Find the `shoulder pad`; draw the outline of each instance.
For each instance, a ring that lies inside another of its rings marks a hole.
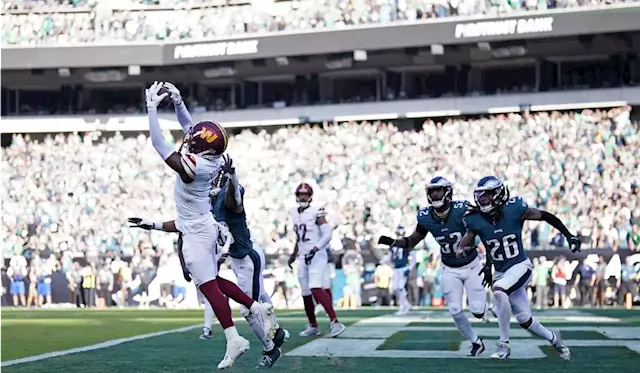
[[[191,178],[191,179],[195,179],[196,171],[196,157],[194,154],[188,153],[186,154],[182,154],[181,157],[181,164],[187,176]]]

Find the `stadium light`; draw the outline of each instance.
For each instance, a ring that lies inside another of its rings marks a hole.
[[[356,61],[365,61],[369,58],[368,57],[367,51],[363,50],[355,50],[353,53],[353,59]]]
[[[62,77],[69,77],[70,75],[70,69],[68,68],[59,68],[58,71],[59,76]]]
[[[128,68],[128,74],[131,76],[139,76],[141,73],[141,67],[138,65],[129,65]]]

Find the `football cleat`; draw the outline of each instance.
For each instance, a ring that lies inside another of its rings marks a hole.
[[[395,315],[400,316],[407,315],[411,309],[411,305],[408,303],[404,305],[401,305]]]
[[[204,340],[208,340],[212,338],[212,333],[211,329],[205,327],[204,329],[203,327],[202,333],[199,337],[199,339]]]
[[[567,361],[570,360],[571,356],[569,348],[565,345],[561,337],[559,330],[555,329],[550,329],[554,337],[555,341],[556,342],[551,344],[556,350],[559,354],[562,359]]]
[[[497,345],[497,349],[495,353],[494,353],[489,357],[492,359],[499,360],[503,360],[507,359],[510,355],[510,348],[509,343],[507,343],[499,342]]]
[[[316,336],[320,335],[321,333],[317,327],[314,327],[309,324],[306,329],[299,333],[299,335],[303,337]]]
[[[223,369],[230,368],[240,356],[249,351],[250,347],[249,341],[242,337],[239,337],[235,339],[227,342],[227,346],[225,356],[222,361],[218,365],[218,369]]]
[[[333,321],[330,326],[330,334],[329,332],[330,337],[334,338],[338,336],[343,333],[346,329],[346,327],[341,323],[337,321]]]
[[[481,353],[485,351],[485,347],[482,340],[478,339],[477,343],[473,343],[467,356],[477,356],[481,354]]]
[[[263,355],[257,367],[255,368],[264,368],[268,369],[272,367],[275,362],[281,357],[281,351],[279,348],[275,347],[270,351],[263,351]]]
[[[273,339],[274,345],[279,348],[280,347],[287,341],[290,336],[289,332],[281,327],[279,327],[276,331],[275,335]]]
[[[275,335],[276,331],[276,326],[274,314],[274,308],[272,304],[268,303],[259,303],[260,311],[259,309],[258,315],[254,315],[258,318],[260,324],[264,329],[267,340],[272,341]]]

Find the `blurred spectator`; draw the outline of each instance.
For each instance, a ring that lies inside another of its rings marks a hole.
[[[110,261],[106,260],[104,265],[100,267],[97,276],[97,281],[96,285],[98,297],[97,300],[97,308],[103,308],[111,304],[111,296],[113,291],[114,281],[114,276],[109,267]]]
[[[51,276],[52,273],[55,268],[56,262],[54,257],[50,255],[50,260],[46,263],[42,265],[37,271],[37,290],[39,298],[39,304],[41,307],[45,305],[49,306],[52,302],[52,290],[51,285],[52,281]]]
[[[638,285],[636,281],[637,277],[636,276],[637,272],[631,260],[631,256],[627,256],[623,265],[622,264],[620,281],[618,285],[618,305],[624,305],[626,309],[631,309],[632,303],[637,291]]]
[[[67,276],[70,298],[70,302],[78,307],[84,306],[84,301],[82,291],[82,275],[80,265],[78,262],[74,262],[70,271],[67,272]]]
[[[283,263],[279,263],[281,264],[274,268],[273,273],[275,284],[274,289],[270,297],[271,297],[273,301],[275,293],[281,294],[285,302],[285,305],[288,309],[289,305],[289,299],[287,294],[286,277],[286,265]]]
[[[438,262],[433,260],[426,262],[426,264],[422,275],[423,283],[423,288],[421,294],[421,298],[420,305],[430,306],[434,295],[435,285],[437,274]]]
[[[591,305],[592,294],[594,287],[596,279],[595,274],[595,270],[588,264],[587,257],[582,262],[577,268],[578,280],[578,287],[582,306],[586,306]]]
[[[533,282],[535,290],[536,302],[536,308],[538,309],[547,308],[549,303],[549,288],[550,270],[546,263],[546,259],[543,255],[539,258],[534,258],[533,263],[534,267],[533,270]],[[555,295],[555,288],[554,293]]]
[[[95,264],[91,263],[90,265],[86,265],[82,270],[82,288],[84,305],[89,308],[95,307],[96,303],[95,299],[96,291],[96,275]]]
[[[377,266],[374,275],[374,280],[377,290],[377,306],[390,306],[390,287],[391,281],[393,274],[393,270],[390,265],[384,262]]]
[[[566,261],[564,257],[559,257],[561,258],[556,259],[556,262],[552,269],[552,278],[554,286],[554,307],[557,308],[562,304],[563,307],[568,307],[567,300],[567,293],[566,288],[567,282]]]
[[[334,29],[366,24],[387,24],[393,22],[482,14],[495,15],[513,12],[582,6],[606,5],[616,1],[607,0],[585,1],[528,1],[524,2],[479,0],[369,0],[365,1],[345,0],[313,0],[270,2],[267,7],[256,1],[248,4],[217,6],[206,1],[183,2],[179,0],[160,1],[151,8],[146,2],[111,1],[105,6],[106,0],[72,1],[58,1],[38,0],[25,2],[16,0],[3,2],[2,28],[2,44],[31,45],[126,41],[182,40],[194,38],[226,37],[239,34],[320,29]]]
[[[26,265],[24,266],[19,263],[18,265],[10,265],[7,271],[7,275],[10,280],[10,293],[13,299],[13,305],[16,306],[23,305],[21,306],[26,306],[25,290],[25,279]]]
[[[37,288],[37,279],[36,270],[34,266],[30,266],[29,269],[29,273],[28,277],[29,283],[27,294],[26,303],[26,307],[31,307],[32,305],[36,307],[40,306],[39,302]]]
[[[592,305],[601,307],[605,305],[605,300],[607,284],[606,271],[607,265],[604,257],[600,254],[598,263],[595,270],[595,282],[593,288]]]

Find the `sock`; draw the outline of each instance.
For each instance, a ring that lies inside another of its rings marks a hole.
[[[494,309],[497,314],[498,321],[500,332],[500,342],[508,343],[509,339],[509,333],[511,313],[511,309],[509,301],[508,295],[502,291],[496,291],[492,294],[494,294],[495,307]]]
[[[226,329],[234,326],[231,314],[231,310],[228,303],[221,292],[216,279],[214,279],[198,286],[199,288],[211,306],[215,314],[226,333]]]
[[[311,289],[314,298],[322,305],[326,312],[332,322],[337,320],[337,318],[331,301],[329,297],[327,292],[323,289],[319,288]]]
[[[318,327],[315,315],[314,308],[315,307],[313,298],[312,294],[307,296],[303,296],[304,308],[310,324],[313,327]]]
[[[224,327],[224,332],[226,340],[229,341],[239,338],[241,338],[240,337],[235,326],[232,325],[232,326],[225,328]]]
[[[262,343],[264,351],[271,351],[274,347],[273,341],[268,341],[265,334],[264,329],[258,322],[252,314],[247,315],[249,316],[245,316],[248,323],[252,329],[254,333]]]
[[[531,333],[547,340],[552,343],[556,342],[552,340],[555,338],[554,337],[553,333],[539,322],[537,319],[532,317],[532,322],[528,329]]]
[[[330,289],[325,289],[325,290],[328,294],[329,295],[329,299],[333,302],[332,290],[329,288]]]
[[[254,301],[254,300],[241,290],[237,285],[232,282],[218,276],[217,279],[216,277],[221,292],[236,302],[250,309]]]
[[[452,315],[454,322],[459,331],[472,343],[476,343],[479,338],[468,319],[464,313],[464,312],[457,313],[459,314]]]
[[[205,298],[204,322],[204,328],[211,330],[212,324],[213,324],[214,312],[212,306]]]

